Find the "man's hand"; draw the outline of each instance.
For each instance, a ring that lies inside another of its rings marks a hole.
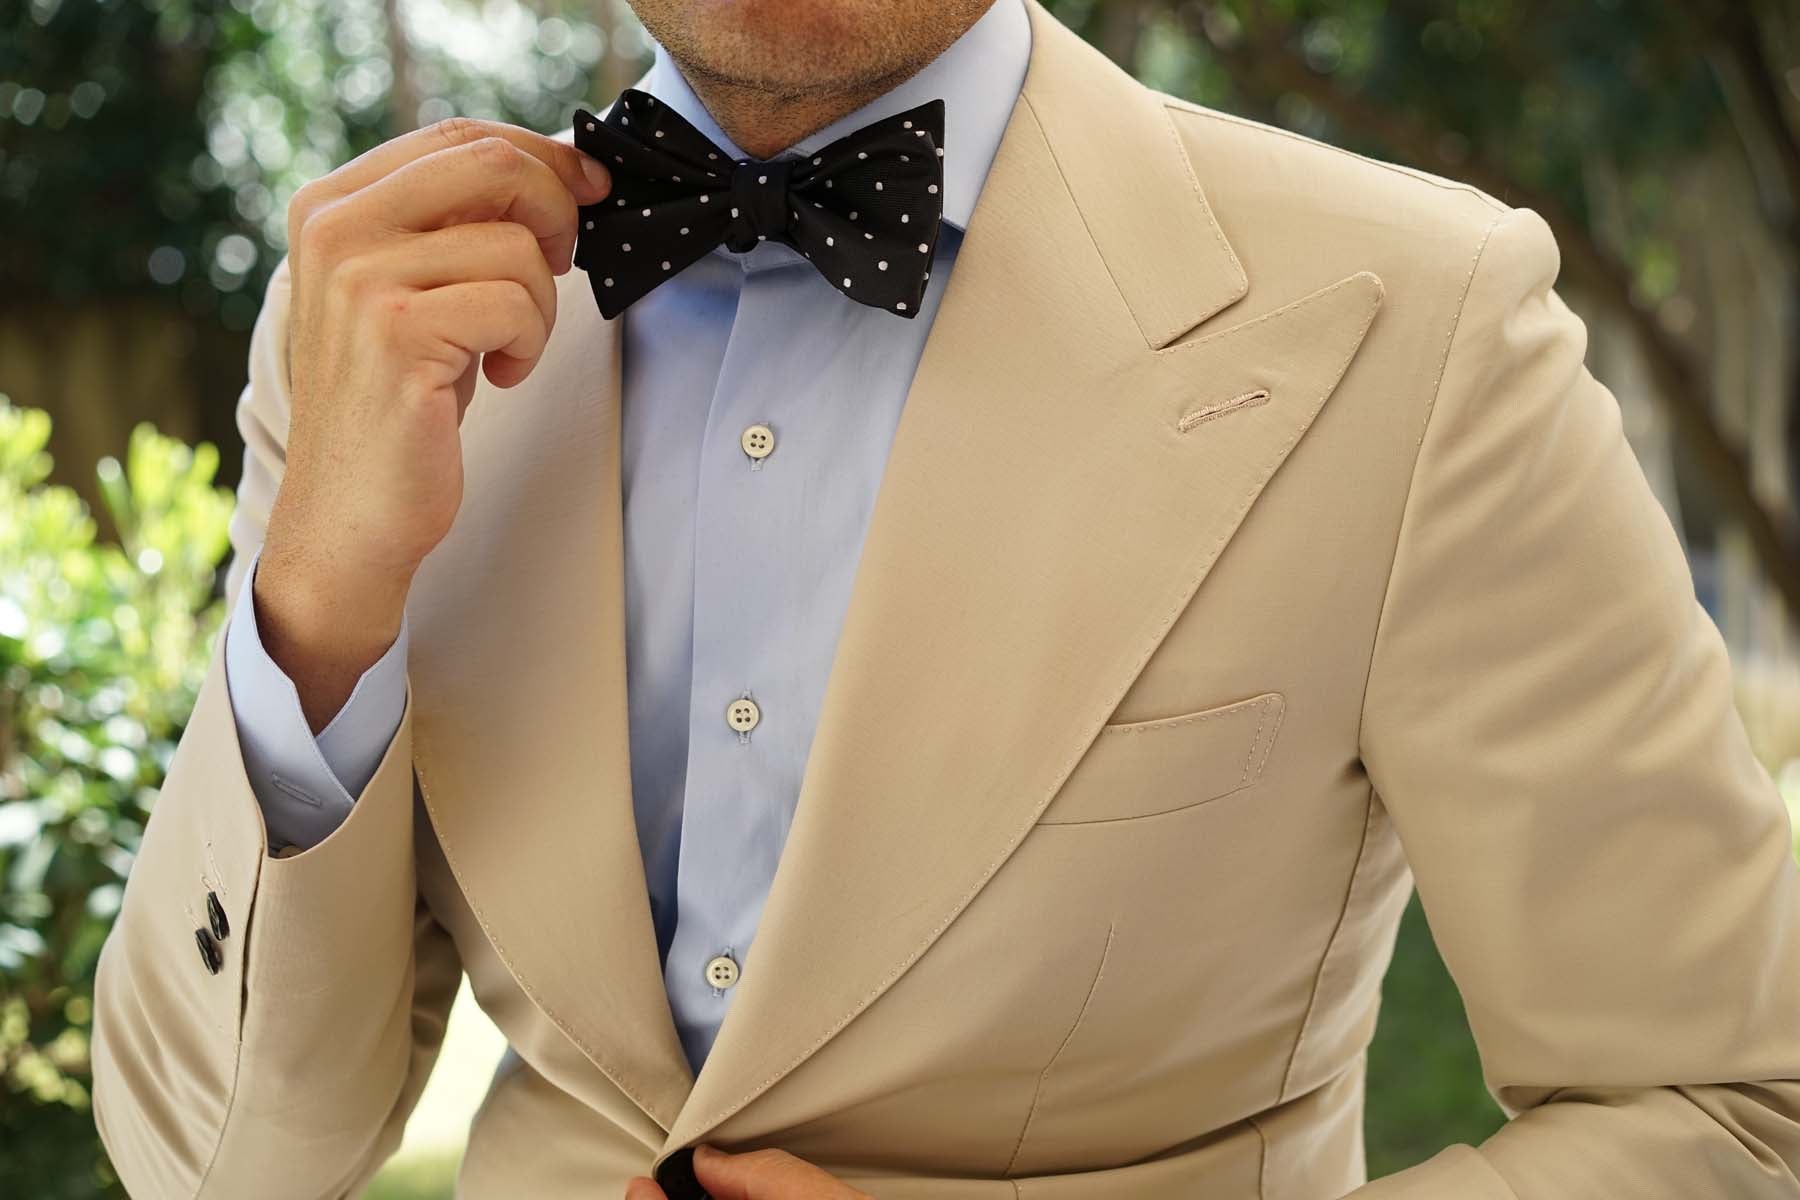
[[[694,1174],[714,1200],[873,1200],[867,1194],[840,1182],[822,1170],[780,1149],[764,1149],[733,1155],[703,1144],[696,1146],[693,1158]],[[640,1176],[628,1181],[624,1200],[667,1200],[666,1194],[653,1180]]]
[[[594,203],[611,189],[605,167],[571,145],[511,125],[454,118],[386,142],[297,191],[287,212],[292,293],[288,334],[291,408],[285,467],[254,583],[258,620],[271,656],[294,681],[315,732],[341,705],[358,677],[396,637],[407,590],[420,561],[447,533],[460,503],[463,482],[459,427],[480,370],[498,388],[516,384],[533,370],[555,320],[555,276],[570,270],[579,204]]]

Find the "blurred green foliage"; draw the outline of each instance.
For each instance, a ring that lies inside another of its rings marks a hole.
[[[268,275],[284,249],[287,201],[300,185],[406,128],[454,114],[496,118],[551,131],[566,124],[587,93],[607,38],[580,0],[425,0],[403,7],[406,86],[396,87],[395,13],[381,0],[0,0],[0,230],[1,303],[60,303],[142,292],[170,294],[195,315],[215,314],[229,329],[249,329]]]
[[[193,312],[210,312],[244,283],[243,252],[251,225],[233,211],[233,195],[219,186],[220,172],[208,169],[208,120],[202,115],[209,71],[236,53],[254,53],[266,39],[250,19],[221,0],[0,0],[0,228],[0,274],[17,300],[70,304],[89,297],[177,286]],[[216,274],[206,267],[223,259]]]
[[[460,1165],[460,1155],[435,1155],[404,1161],[396,1161],[385,1167],[359,1200],[452,1200],[457,1171]]]
[[[0,1148],[0,1196],[50,1200],[110,1194],[114,1187],[89,1114],[88,1049],[94,967],[147,816],[199,689],[224,606],[212,598],[215,568],[226,551],[231,492],[211,486],[219,456],[210,444],[191,449],[142,425],[134,431],[125,464],[106,459],[98,467],[102,493],[121,534],[121,544],[98,542],[94,518],[68,488],[47,485],[49,418],[40,411],[13,406],[0,395],[0,713]]]
[[[1384,981],[1380,1020],[1369,1051],[1366,1081],[1365,1132],[1369,1177],[1377,1178],[1419,1163],[1456,1141],[1477,1145],[1503,1124],[1504,1116],[1486,1090],[1476,1047],[1467,1025],[1461,998],[1435,947],[1416,891],[1403,916],[1392,962]]]

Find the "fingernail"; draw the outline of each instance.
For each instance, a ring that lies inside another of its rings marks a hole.
[[[717,1158],[723,1157],[723,1153],[710,1145],[703,1143],[695,1145],[694,1157],[698,1161],[711,1161]]]
[[[581,157],[581,168],[588,182],[600,191],[603,196],[610,188],[610,174],[602,164],[591,156],[584,153]]]

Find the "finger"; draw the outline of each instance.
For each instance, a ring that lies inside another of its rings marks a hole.
[[[546,258],[554,267],[567,260],[575,244],[577,203],[548,166],[497,137],[433,153],[408,163],[338,204],[353,211],[358,222],[400,230],[423,231],[459,223],[503,220],[525,225],[538,240]]]
[[[525,227],[508,221],[456,225],[381,243],[338,268],[354,272],[357,277],[421,291],[459,283],[506,279],[518,283],[530,293],[547,327],[553,327],[556,314],[556,287],[550,265],[546,262],[533,235]]]
[[[851,1200],[862,1195],[818,1168],[783,1150],[763,1149],[732,1155],[703,1145],[697,1146],[692,1160],[698,1181],[715,1200]]]
[[[461,117],[452,117],[392,139],[366,151],[319,181],[321,200],[335,199],[370,185],[404,165],[429,154],[497,136],[543,162],[581,203],[591,203],[605,196],[610,189],[610,175],[600,162],[571,145],[521,127],[501,122]]]
[[[637,1176],[628,1181],[623,1200],[667,1200],[666,1193],[652,1180],[647,1177]]]
[[[529,374],[547,342],[548,328],[528,291],[514,280],[493,280],[454,284],[417,293],[402,293],[381,307],[389,326],[380,332],[386,336],[413,340],[425,360],[440,363],[448,372],[445,385],[462,375],[474,355],[481,354],[483,372],[496,387],[511,387]]]

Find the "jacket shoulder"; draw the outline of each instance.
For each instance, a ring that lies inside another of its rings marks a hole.
[[[1350,185],[1349,197],[1365,196],[1377,203],[1401,199],[1448,212],[1462,211],[1484,226],[1512,208],[1479,187],[1450,177],[1361,154],[1297,132],[1161,92],[1155,93],[1170,111],[1191,157],[1198,155],[1217,161],[1220,157],[1245,156],[1281,172],[1304,172],[1306,177],[1338,186]]]
[[[1312,137],[1158,92],[1204,193],[1234,242],[1259,242],[1312,250],[1329,245],[1357,245],[1395,269],[1432,262],[1440,250],[1459,260],[1454,251],[1481,242],[1496,223],[1514,209],[1482,189],[1448,177],[1359,154]]]

